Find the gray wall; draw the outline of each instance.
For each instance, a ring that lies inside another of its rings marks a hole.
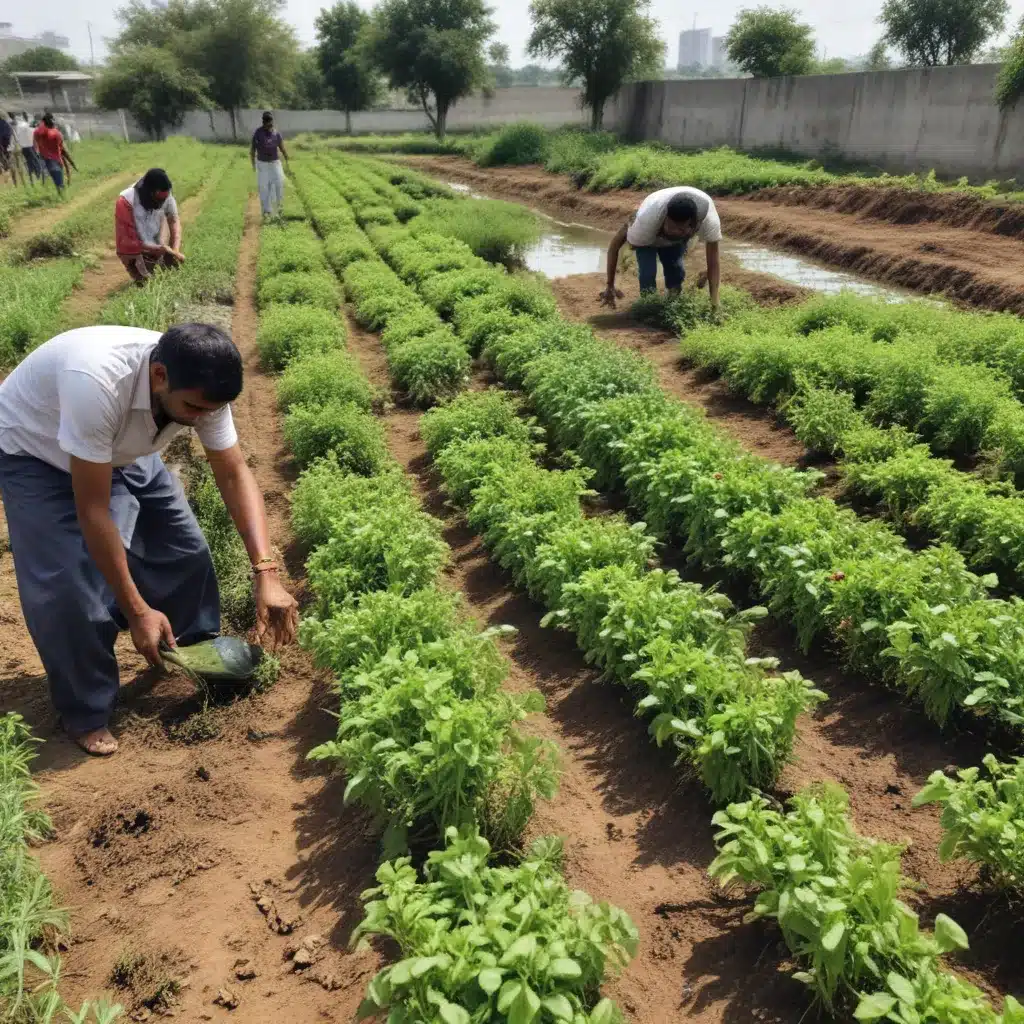
[[[606,117],[607,126],[637,141],[655,140],[686,149],[728,145],[741,150],[782,149],[809,157],[840,156],[897,172],[936,170],[940,176],[981,178],[1024,176],[1024,102],[1004,116],[993,101],[998,65],[965,66],[786,78],[641,82],[625,87]]]

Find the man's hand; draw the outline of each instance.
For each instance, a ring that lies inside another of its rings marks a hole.
[[[625,294],[620,290],[614,287],[605,289],[600,293],[599,297],[601,305],[612,309],[616,309],[616,300],[623,299]]]
[[[282,585],[275,571],[265,571],[256,573],[255,593],[257,610],[256,641],[262,645],[265,638],[270,635],[274,648],[290,645],[294,641],[298,626],[298,605],[295,599]]]
[[[137,651],[153,666],[161,665],[160,645],[161,641],[173,649],[176,645],[171,623],[164,614],[147,606],[143,611],[129,618],[129,626],[133,643]]]

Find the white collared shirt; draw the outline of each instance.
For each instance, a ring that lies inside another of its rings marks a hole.
[[[159,332],[123,326],[95,326],[68,331],[41,345],[26,357],[0,385],[0,449],[10,455],[31,455],[61,470],[70,471],[70,457],[122,467],[164,448],[185,427],[171,422],[158,433],[152,413],[149,370],[151,354],[161,336]],[[200,418],[195,428],[203,447],[214,451],[225,450],[238,442],[229,405]]]

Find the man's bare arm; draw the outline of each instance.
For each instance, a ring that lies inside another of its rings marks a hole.
[[[718,241],[706,243],[706,259],[710,301],[713,309],[718,309],[721,277],[720,246]]]
[[[167,217],[170,237],[169,247],[177,254],[180,254],[182,238],[182,229],[180,217]]]
[[[120,533],[110,513],[112,467],[110,463],[93,463],[71,456],[71,477],[78,521],[89,554],[114,593],[118,606],[128,622],[136,649],[152,664],[160,664],[159,646],[161,641],[173,647],[175,643],[172,627],[165,616],[149,606],[139,591],[131,575]]]
[[[279,147],[282,155],[286,161],[291,161],[285,147],[283,140],[279,143]]]
[[[622,248],[626,241],[629,225],[627,221],[616,233],[611,240],[607,253],[607,266],[606,289],[601,293],[600,297],[602,304],[614,308],[616,298],[622,298],[622,293],[616,289],[616,278],[619,256]]]

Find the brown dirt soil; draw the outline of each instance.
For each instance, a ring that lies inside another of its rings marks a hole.
[[[723,197],[715,200],[728,234],[779,248],[880,281],[924,293],[940,293],[953,300],[990,309],[1024,313],[1024,243],[1011,235],[966,227],[934,226],[924,221],[891,223],[861,212],[842,212],[765,199]],[[626,190],[609,193],[591,193],[577,190],[569,180],[536,167],[481,169],[461,157],[409,158],[412,165],[439,176],[479,187],[491,195],[520,200],[566,219],[577,218],[598,227],[617,228],[645,197],[645,192]],[[910,216],[896,211],[894,216]]]
[[[148,999],[159,1013],[163,977],[182,986],[170,1000],[176,1016],[188,1022],[229,1018],[223,1002],[240,1001],[233,1018],[251,1024],[351,1020],[365,984],[377,967],[376,956],[346,954],[348,936],[361,915],[358,893],[371,883],[377,860],[377,838],[363,816],[342,807],[340,782],[304,758],[309,748],[333,735],[330,686],[298,648],[283,652],[281,681],[267,693],[217,708],[220,737],[193,747],[172,743],[165,728],[200,708],[191,683],[146,671],[124,637],[118,648],[124,686],[114,726],[122,750],[112,759],[89,759],[57,731],[41,668],[20,615],[10,554],[0,557],[0,709],[23,712],[44,742],[36,774],[56,827],[57,839],[39,848],[40,861],[71,914],[72,938],[65,957],[64,992],[73,1004],[104,991],[137,1009],[136,1019],[146,1019]],[[256,365],[253,295],[259,226],[258,205],[250,204],[240,260],[232,330],[246,361],[246,389],[234,410],[248,458],[267,501],[274,541],[291,567],[302,564],[289,532],[287,495],[294,477],[275,412],[274,384]],[[302,973],[294,972],[286,954],[311,935],[315,963]],[[124,988],[109,983],[115,966]]]
[[[543,610],[513,586],[457,512],[447,507],[418,430],[419,413],[397,403],[385,414],[391,451],[416,481],[424,507],[444,521],[453,556],[447,580],[464,593],[470,612],[487,625],[511,624],[519,630],[508,650],[511,688],[539,688],[548,700],[548,713],[529,727],[561,745],[564,775],[557,799],[538,808],[530,834],[557,832],[567,836],[567,873],[570,883],[629,911],[641,932],[641,951],[627,973],[608,989],[636,1022],[677,1020],[790,1022],[800,1020],[807,1006],[804,991],[789,975],[793,967],[775,929],[741,923],[749,902],[720,893],[705,875],[713,855],[711,810],[698,783],[683,776],[667,751],[658,751],[622,695],[600,683],[566,635],[560,637],[538,627]],[[937,862],[938,816],[930,809],[909,813],[909,799],[932,770],[952,762],[975,763],[981,753],[970,739],[944,740],[917,711],[903,707],[893,693],[842,676],[828,651],[801,658],[783,631],[758,633],[756,652],[780,657],[787,668],[799,668],[832,696],[815,717],[802,721],[795,763],[786,770],[779,789],[786,794],[818,780],[835,780],[848,788],[857,825],[867,834],[910,845],[905,869],[926,887],[917,902],[926,919],[949,906],[975,924],[989,907],[985,897],[960,891],[965,874]],[[1021,985],[1018,962],[985,932],[964,969],[989,990]],[[352,326],[348,344],[376,384],[387,389],[387,368],[378,338]],[[575,278],[555,283],[559,300]],[[1003,914],[1002,936],[1010,932],[1012,915]],[[473,387],[485,386],[487,375],[477,372]]]

